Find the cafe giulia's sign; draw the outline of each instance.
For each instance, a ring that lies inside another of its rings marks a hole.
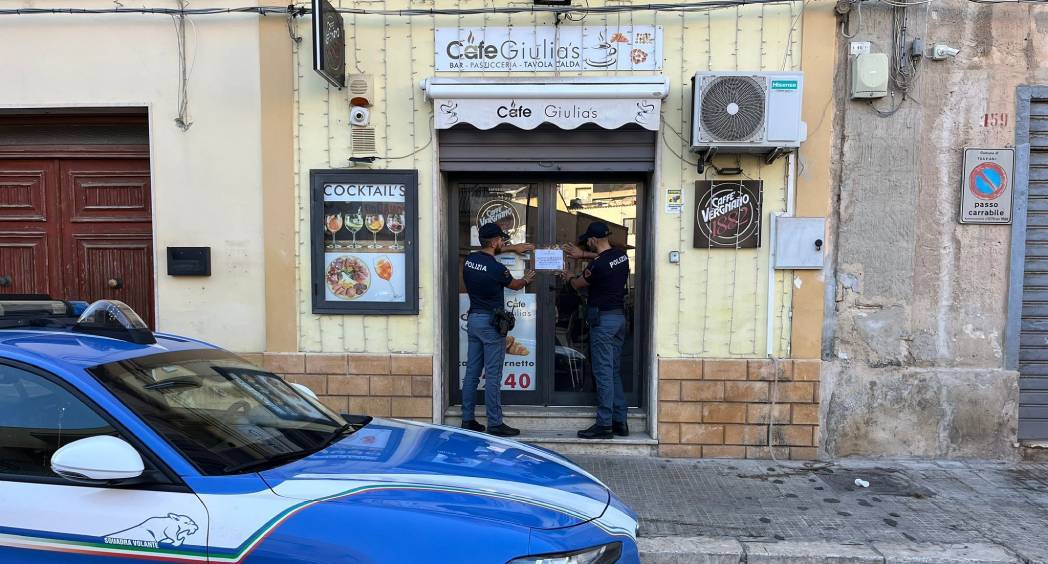
[[[758,180],[746,180],[742,181],[696,181],[696,197],[694,241],[694,248],[756,248],[760,247],[762,214],[761,210],[763,182]]]
[[[568,71],[595,71],[618,70],[656,71],[662,69],[662,28],[658,26],[519,26],[515,27],[457,27],[436,29],[436,71],[480,72],[493,71],[530,72],[563,70]]]
[[[481,129],[489,129],[503,123],[510,124],[525,129],[532,129],[543,123],[549,123],[564,129],[574,129],[585,123],[594,123],[604,128],[611,129],[633,124],[655,131],[659,129],[661,100],[650,98],[627,99],[623,98],[561,99],[526,98],[518,99],[479,98],[460,98],[445,100],[436,100],[435,117],[437,129],[446,129],[460,123],[467,123]]]

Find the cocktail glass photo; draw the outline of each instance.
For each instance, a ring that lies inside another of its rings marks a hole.
[[[355,212],[345,214],[345,226],[353,234],[353,241],[349,248],[359,249],[363,246],[356,241],[357,233],[363,228],[364,220],[360,207],[357,207]]]
[[[394,240],[393,245],[389,248],[396,250],[400,250],[404,248],[398,241],[398,235],[404,231],[404,212],[388,214],[386,220],[387,227],[394,235]]]
[[[393,275],[393,266],[389,258],[385,256],[378,257],[374,264],[377,275],[388,283],[393,293],[394,299],[399,300],[401,297],[397,291],[396,286],[392,283],[391,279]]]
[[[373,243],[366,247],[370,249],[378,249],[383,246],[377,243],[377,234],[382,231],[385,224],[383,214],[370,212],[366,214],[365,221],[365,226],[373,235]]]
[[[325,216],[325,229],[331,234],[332,240],[331,247],[337,247],[336,233],[343,228],[343,220],[342,215],[338,213],[333,214],[329,214]]]

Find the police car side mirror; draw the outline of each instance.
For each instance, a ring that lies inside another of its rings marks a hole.
[[[290,386],[302,394],[315,400],[319,400],[318,396],[308,387],[302,384],[298,383],[290,383]]]
[[[58,449],[51,457],[51,469],[58,475],[70,481],[81,483],[105,484],[140,477],[144,471],[144,463],[139,453],[128,443],[120,438],[102,435],[77,440]]]

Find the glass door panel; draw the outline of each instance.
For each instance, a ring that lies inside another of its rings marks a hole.
[[[622,351],[621,374],[629,405],[637,405],[636,378],[638,367],[636,350],[635,309],[637,254],[636,228],[639,183],[553,183],[555,240],[560,244],[575,243],[591,222],[602,221],[611,228],[610,244],[625,249],[630,261],[631,271],[627,286],[625,313],[627,321],[627,335]],[[596,405],[596,385],[590,362],[589,332],[586,322],[587,290],[574,290],[565,278],[556,278],[551,286],[553,306],[553,386],[549,402],[554,405]],[[566,273],[582,272],[589,261],[566,258]]]
[[[512,243],[536,243],[539,224],[540,183],[461,183],[457,185],[458,199],[457,262],[455,273],[458,280],[457,367],[457,385],[453,387],[453,403],[461,403],[461,385],[465,374],[467,354],[466,315],[469,305],[469,300],[462,277],[462,267],[467,254],[480,249],[478,226],[491,222],[497,223],[510,235]],[[519,291],[505,289],[505,308],[516,316],[516,325],[508,336],[501,387],[503,404],[541,404],[543,400],[543,386],[537,371],[539,350],[538,299],[536,283]],[[530,254],[502,253],[495,258],[507,267],[516,279],[521,277],[528,266],[531,258]],[[478,390],[483,390],[487,374],[482,376]],[[477,392],[479,406],[483,400],[483,393]]]

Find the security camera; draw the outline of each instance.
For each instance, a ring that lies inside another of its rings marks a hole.
[[[938,61],[945,60],[949,58],[958,56],[960,50],[944,44],[935,44],[933,47],[932,57],[931,58]]]
[[[369,124],[370,116],[370,112],[367,108],[359,106],[352,106],[350,113],[350,124],[357,126],[366,126]]]

